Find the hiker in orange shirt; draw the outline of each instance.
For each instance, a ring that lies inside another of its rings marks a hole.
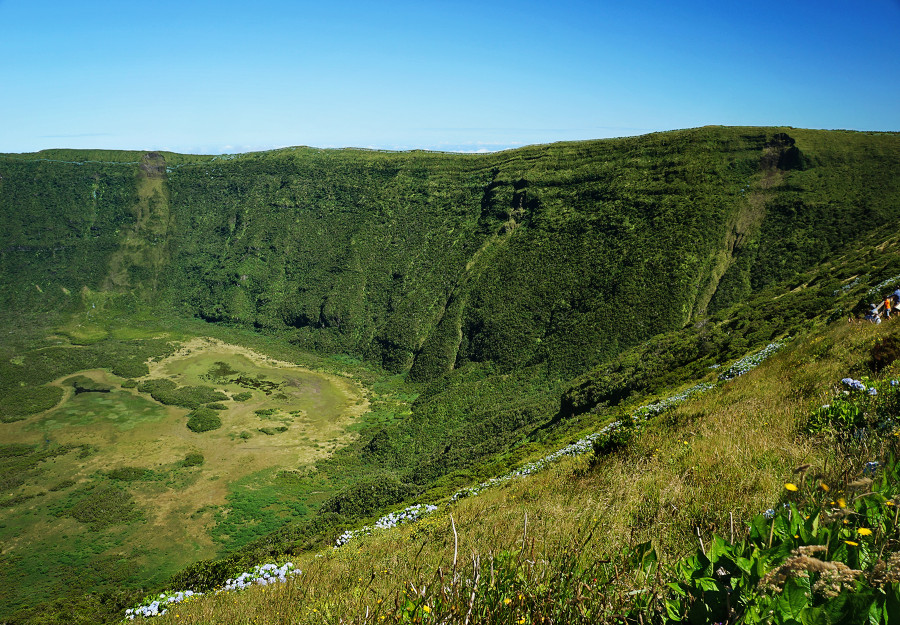
[[[892,297],[890,294],[884,301],[885,313],[885,317],[889,320],[891,316],[892,304]]]

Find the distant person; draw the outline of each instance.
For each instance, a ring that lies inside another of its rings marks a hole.
[[[865,317],[866,320],[877,324],[881,323],[881,318],[876,304],[871,304],[869,309]]]
[[[891,319],[892,303],[892,295],[888,295],[884,300],[885,316],[887,319]]]

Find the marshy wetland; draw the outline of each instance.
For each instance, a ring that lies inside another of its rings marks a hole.
[[[160,580],[192,562],[243,544],[308,510],[309,489],[294,478],[353,437],[348,428],[369,409],[365,389],[350,376],[312,370],[242,346],[207,337],[192,337],[171,343],[167,354],[148,359],[146,375],[127,379],[102,367],[67,373],[48,384],[63,390],[56,406],[23,419],[3,424],[2,466],[9,469],[0,515],[1,559],[16,562],[17,578],[0,573],[11,594],[52,597],[77,568],[84,591],[101,583],[146,583],[147,578]],[[187,426],[191,414],[205,411],[216,415],[219,427],[195,432]],[[199,399],[216,398],[193,409],[185,406]],[[177,391],[163,396],[149,390],[160,388]],[[183,405],[171,405],[155,399],[154,395]],[[83,345],[65,345],[66,350],[83,350]]]

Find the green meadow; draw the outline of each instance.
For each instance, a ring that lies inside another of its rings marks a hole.
[[[143,378],[124,378],[102,368],[71,371],[47,384],[62,390],[58,404],[33,416],[7,423],[0,452],[5,472],[0,527],[5,559],[16,566],[4,568],[4,604],[12,608],[71,592],[160,582],[191,562],[243,545],[307,510],[302,500],[311,495],[283,473],[302,471],[353,436],[349,429],[367,410],[364,390],[349,378],[268,357],[249,348],[206,337],[182,337],[149,362]],[[213,408],[222,425],[214,430],[195,432],[187,427],[191,409],[161,402],[139,389],[144,380],[169,380],[179,388],[210,388],[223,395]],[[55,336],[97,341],[140,341],[140,332],[119,326],[110,332],[97,325],[89,330],[62,328]],[[11,358],[26,363],[28,355]],[[85,579],[78,571],[94,571]],[[68,350],[80,347],[62,341]]]

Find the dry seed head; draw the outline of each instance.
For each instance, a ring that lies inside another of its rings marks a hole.
[[[800,473],[804,473],[810,469],[812,465],[810,464],[802,464],[794,469],[793,472],[795,474]]]
[[[836,521],[852,515],[855,513],[847,508],[839,508],[837,509],[832,509],[826,513],[826,521]]]
[[[809,577],[809,573],[817,573],[820,577],[813,588],[818,592],[829,595],[834,592],[839,593],[841,585],[853,582],[862,572],[852,569],[842,562],[827,562],[807,555],[803,555],[799,548],[792,553],[801,553],[788,558],[779,568],[769,572],[759,583],[762,589],[777,593],[781,591],[785,582],[788,578]],[[807,546],[811,547],[824,547],[822,546]]]
[[[826,570],[821,573],[818,581],[813,585],[812,589],[814,593],[819,594],[827,598],[833,598],[839,596],[842,590],[842,586],[854,584],[861,571],[851,569],[841,562],[833,562],[833,567]]]
[[[870,573],[868,577],[870,584],[874,586],[878,586],[900,582],[900,553],[892,553],[886,562],[879,560]]]
[[[872,484],[872,480],[869,478],[860,478],[848,484],[848,488],[859,490],[866,489]]]

